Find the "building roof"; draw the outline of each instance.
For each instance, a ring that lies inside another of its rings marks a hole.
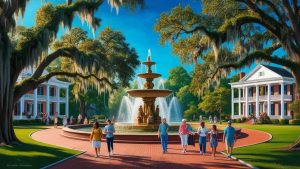
[[[273,71],[283,77],[293,78],[292,74],[288,71],[285,69],[277,67],[266,65],[262,64],[263,66]]]

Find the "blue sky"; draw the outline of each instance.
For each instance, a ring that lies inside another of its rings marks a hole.
[[[120,8],[118,15],[114,9],[112,10],[105,0],[105,2],[94,15],[102,19],[100,27],[96,30],[96,37],[102,29],[108,26],[123,33],[128,43],[137,50],[137,52],[141,61],[146,59],[148,49],[151,48],[152,60],[157,62],[155,70],[163,75],[163,78],[167,78],[169,70],[177,66],[181,66],[180,60],[172,52],[170,45],[161,46],[159,43],[159,34],[153,31],[154,25],[162,12],[170,11],[172,8],[180,4],[183,6],[188,5],[192,6],[196,11],[200,11],[200,0],[146,0],[144,9],[139,9],[133,12],[124,8]],[[64,4],[65,0],[51,0],[45,1],[30,0],[27,6],[23,20],[19,20],[18,24],[29,27],[34,25],[34,19],[36,11],[41,7],[42,3],[49,2],[55,3],[60,2]],[[80,27],[87,31],[89,36],[93,38],[92,30],[85,24],[83,26],[78,17],[76,17],[73,23],[73,27]],[[193,69],[192,65],[183,65],[189,72]],[[60,37],[65,31],[61,29],[59,32],[58,37]],[[136,72],[140,73],[142,69],[138,68]]]

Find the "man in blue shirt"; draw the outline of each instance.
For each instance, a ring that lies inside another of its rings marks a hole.
[[[166,118],[164,118],[163,117],[162,122],[159,126],[158,133],[158,138],[162,139],[161,140],[162,147],[163,151],[163,153],[167,153],[168,136],[168,129],[169,127],[167,123],[166,122]]]
[[[105,135],[106,133],[106,138],[108,150],[108,157],[110,157],[110,155],[113,155],[113,147],[114,135],[115,129],[113,125],[111,124],[111,120],[107,120],[107,124],[104,129]]]
[[[235,130],[231,125],[231,121],[228,121],[228,125],[224,130],[223,138],[223,142],[226,142],[226,146],[228,157],[229,158],[230,158],[233,151],[234,143],[236,139],[235,134]]]

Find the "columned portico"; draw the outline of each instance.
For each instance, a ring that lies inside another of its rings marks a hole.
[[[259,87],[260,86],[256,85],[256,109],[255,114],[256,112],[256,116],[258,119],[260,114],[259,111],[259,104],[260,106],[259,98],[260,92],[259,91]]]
[[[60,89],[57,85],[56,90],[56,111],[58,114],[59,116],[60,114]]]
[[[238,82],[230,83],[232,92],[232,117],[234,118],[249,117],[253,115],[257,118],[259,118],[261,113],[265,112],[272,119],[288,119],[292,118],[291,113],[288,109],[288,105],[292,102],[295,94],[295,82],[293,77],[287,70],[275,67],[263,65],[258,65],[257,67],[239,81]],[[234,96],[234,90],[238,89],[238,96],[236,99]],[[238,104],[238,114],[234,110],[235,104]]]
[[[284,117],[284,109],[285,111],[284,106],[284,83],[281,83],[281,107],[280,114],[281,112],[280,116],[281,114],[281,119],[285,118]]]
[[[34,92],[34,103],[33,101],[34,107],[34,117],[36,117],[38,113],[37,112],[37,107],[38,105],[37,100],[38,102],[37,93],[37,89],[35,89]]]
[[[238,88],[238,104],[239,110],[238,111],[240,117],[241,115],[241,90],[242,89]]]
[[[41,113],[46,113],[49,117],[53,116],[56,111],[61,118],[65,115],[69,116],[69,87],[70,83],[59,80],[53,77],[47,81],[41,84],[35,89],[23,95],[16,106],[16,112],[14,112],[14,120],[30,119],[41,118]],[[24,72],[18,79],[19,80],[30,77],[35,70],[29,69]],[[60,112],[60,107],[61,103],[65,105],[64,109]],[[65,90],[65,95],[61,97],[61,90]],[[47,74],[46,70],[43,74]]]
[[[267,99],[267,115],[270,116],[271,116],[271,84],[267,84],[268,88]]]
[[[50,114],[50,86],[48,83],[46,86],[46,112],[49,117]]]

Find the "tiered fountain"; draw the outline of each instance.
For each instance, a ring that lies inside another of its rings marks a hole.
[[[141,124],[154,125],[158,125],[161,121],[161,119],[159,110],[159,106],[158,104],[155,108],[155,101],[157,97],[165,97],[171,94],[172,92],[171,90],[161,89],[153,89],[154,85],[153,80],[161,76],[161,74],[153,73],[151,69],[151,66],[155,65],[156,63],[151,61],[150,50],[149,50],[147,58],[147,61],[143,62],[143,64],[147,66],[147,72],[145,73],[138,74],[138,77],[142,78],[146,80],[144,84],[144,89],[139,89],[131,90],[127,91],[128,94],[133,97],[142,98],[143,102],[143,107],[141,104],[138,110],[138,114],[136,118],[135,123],[141,125]]]

